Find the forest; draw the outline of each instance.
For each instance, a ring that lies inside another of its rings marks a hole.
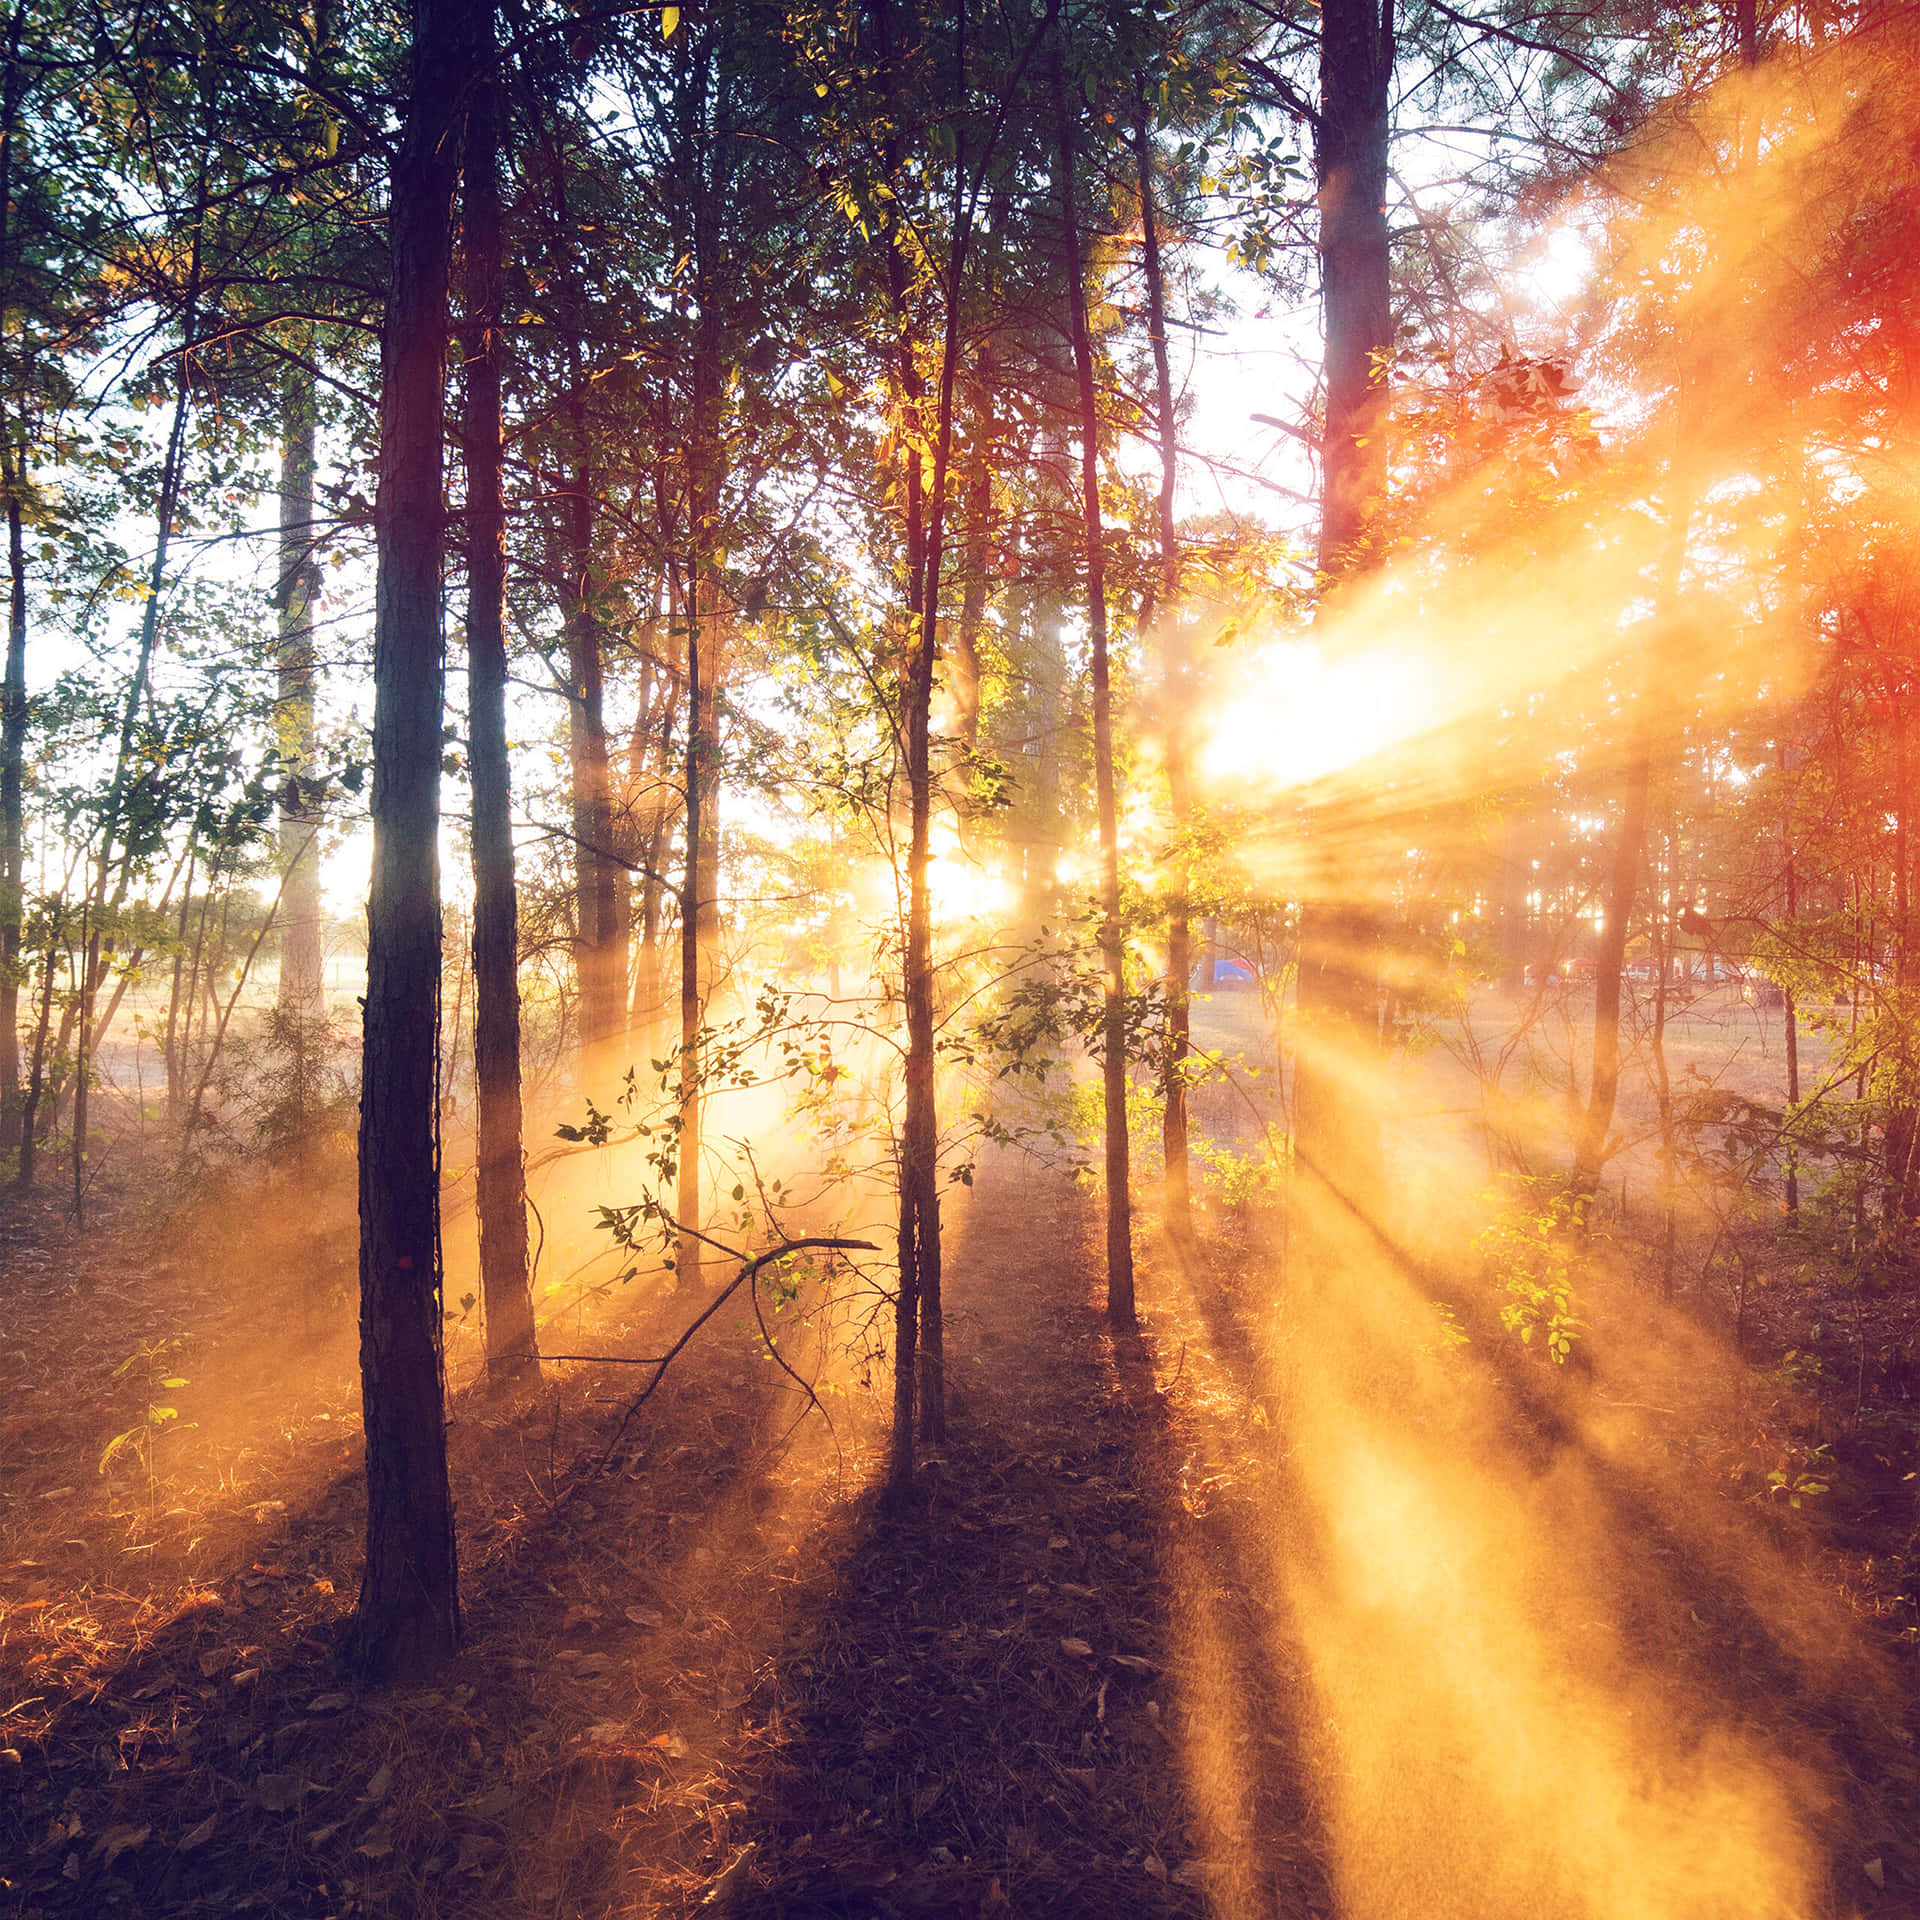
[[[1920,9],[1873,0],[0,0],[0,477],[8,606],[0,730],[0,1916],[656,1920],[1887,1920],[1920,1912],[1920,848]]]

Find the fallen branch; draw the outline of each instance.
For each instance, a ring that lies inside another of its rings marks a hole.
[[[685,1229],[689,1236],[745,1262],[738,1273],[697,1316],[662,1357],[631,1362],[655,1367],[654,1377],[629,1403],[613,1435],[595,1463],[595,1471],[607,1466],[630,1424],[663,1379],[671,1362],[684,1350],[701,1328],[740,1287],[751,1283],[763,1268],[795,1253],[808,1250],[879,1251],[874,1243],[831,1237],[805,1237],[786,1240],[751,1258],[693,1229]],[[585,1357],[589,1359],[607,1359],[606,1355]],[[545,1356],[554,1360],[565,1356]]]

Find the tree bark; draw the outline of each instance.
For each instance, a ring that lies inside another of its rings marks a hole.
[[[579,1039],[583,1063],[591,1073],[625,1031],[626,929],[618,904],[605,709],[605,674],[600,624],[594,607],[593,538],[595,477],[589,456],[584,406],[576,394],[571,409],[576,453],[563,512],[564,581],[562,599],[569,672],[569,741],[578,920]]]
[[[925,560],[922,436],[924,392],[914,348],[908,269],[896,217],[887,224],[885,255],[890,310],[895,327],[895,377],[904,455],[905,639],[901,678],[900,748],[906,764],[909,814],[908,907],[901,977],[908,1029],[903,1119],[899,1145],[892,1415],[886,1499],[898,1506],[909,1497],[915,1473],[922,1292],[926,1265],[939,1254],[939,1224],[933,1158],[937,1153],[931,1037],[931,919],[925,844],[916,845],[914,822],[923,804],[916,798],[928,775],[916,780],[916,730],[927,726],[916,714],[921,694],[920,664],[927,648],[924,622]],[[885,1],[877,10],[880,65],[887,76],[890,109],[882,172],[890,187],[899,175],[902,147],[896,9]],[[923,1049],[915,1038],[921,1029],[929,1038]]]
[[[446,1455],[437,1114],[441,944],[437,842],[442,716],[443,431],[452,218],[460,124],[476,71],[476,41],[487,11],[461,0],[414,0],[410,99],[390,190],[390,279],[382,348],[377,548],[371,876],[359,1166],[362,1385],[368,1498],[366,1564],[352,1628],[354,1664],[369,1681],[411,1680],[430,1672],[456,1647],[460,1633],[456,1548]]]
[[[707,909],[701,894],[707,769],[711,751],[709,714],[703,681],[705,651],[701,626],[705,565],[697,556],[691,571],[685,653],[687,678],[688,721],[683,770],[684,865],[680,899],[680,1035],[676,1215],[682,1229],[676,1249],[675,1270],[684,1279],[697,1279],[701,1261],[702,1196],[700,1163],[702,1111],[701,1067],[704,1000],[702,923]]]
[[[502,468],[503,274],[497,54],[485,48],[490,74],[475,88],[466,126],[463,233],[466,275],[462,448],[466,482],[467,629],[473,874],[474,1062],[477,1103],[476,1192],[481,1286],[489,1379],[502,1386],[538,1373],[537,1344],[530,1284],[522,1142],[517,906],[506,721],[505,520]]]
[[[23,480],[24,460],[8,459],[3,476],[8,496],[9,617],[4,679],[0,681],[0,1152],[12,1151],[20,1145],[21,1098],[18,1021],[24,926],[24,861],[23,780],[28,711],[26,687],[27,605],[22,513],[18,490]]]
[[[1187,1068],[1190,1053],[1191,897],[1193,875],[1189,848],[1192,814],[1189,750],[1190,663],[1179,603],[1181,566],[1174,511],[1177,482],[1177,432],[1168,346],[1165,290],[1155,198],[1150,117],[1143,95],[1136,104],[1135,149],[1149,337],[1154,369],[1160,472],[1156,511],[1159,547],[1157,575],[1141,625],[1157,631],[1162,667],[1166,767],[1172,823],[1178,849],[1168,908],[1167,964],[1164,980],[1168,1029],[1161,1079],[1165,1227],[1177,1253],[1186,1251],[1192,1244]]]
[[[1665,672],[1666,624],[1673,616],[1681,587],[1692,509],[1691,499],[1676,476],[1676,495],[1660,566],[1655,627],[1648,637],[1642,687],[1633,718],[1624,777],[1620,825],[1610,859],[1602,927],[1596,945],[1592,1075],[1571,1171],[1575,1193],[1590,1198],[1595,1192],[1604,1166],[1621,1073],[1620,1027],[1625,957],[1645,856],[1656,749],[1668,730],[1670,697]],[[1686,439],[1683,432],[1676,441],[1675,462]]]
[[[1127,1111],[1127,1033],[1124,969],[1124,933],[1121,922],[1103,522],[1099,486],[1099,427],[1075,188],[1075,139],[1061,53],[1056,39],[1053,66],[1058,154],[1057,188],[1063,232],[1064,266],[1076,379],[1094,741],[1095,782],[1101,862],[1099,943],[1104,979],[1101,1057],[1103,1074],[1106,1198],[1107,1316],[1116,1330],[1131,1331],[1136,1325]]]
[[[279,494],[280,573],[276,591],[279,625],[276,652],[276,730],[286,786],[278,824],[278,856],[282,874],[281,957],[278,1002],[281,1012],[312,1021],[324,1012],[318,831],[322,822],[316,780],[314,609],[322,584],[315,546],[316,388],[312,374],[301,369],[290,378],[284,405],[284,443]]]
[[[1318,559],[1324,586],[1332,591],[1374,563],[1369,535],[1386,482],[1384,424],[1392,334],[1389,231],[1385,207],[1394,47],[1393,0],[1326,0],[1321,10],[1320,101],[1316,146],[1325,342],[1322,507]],[[1381,1185],[1380,1144],[1371,1089],[1363,1084],[1378,1047],[1376,915],[1365,873],[1334,874],[1324,861],[1318,891],[1300,905],[1294,1108],[1295,1159],[1310,1217],[1316,1207],[1374,1217]]]
[[[29,455],[23,407],[14,421],[0,421],[0,478],[7,500],[9,615],[4,679],[0,681],[0,1154],[19,1146],[22,1099],[18,1024],[24,925],[23,779],[28,710],[25,682],[27,595],[21,494],[27,481]],[[6,75],[0,95],[0,329],[13,304],[14,288],[12,208],[16,136],[25,90],[25,72],[18,56],[28,0],[15,0],[8,29]]]
[[[702,36],[688,41],[680,134],[683,157],[693,176],[690,244],[698,309],[692,352],[692,416],[689,454],[686,666],[687,732],[684,768],[685,860],[681,893],[681,1031],[678,1219],[690,1230],[702,1226],[701,1164],[705,1098],[702,1038],[716,993],[720,922],[718,888],[719,687],[724,598],[719,565],[721,499],[726,467],[722,432],[726,377],[723,324],[725,219],[731,102],[731,17],[721,12]],[[680,1237],[675,1264],[682,1277],[698,1278],[705,1250],[689,1231]]]

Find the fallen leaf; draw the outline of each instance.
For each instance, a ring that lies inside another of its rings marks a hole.
[[[642,1606],[630,1606],[625,1611],[625,1617],[632,1624],[645,1628],[656,1628],[664,1625],[664,1615],[654,1608]]]
[[[320,1846],[333,1837],[345,1823],[336,1821],[324,1825],[311,1830],[306,1837],[308,1846]]]
[[[924,1818],[940,1800],[944,1791],[944,1784],[936,1782],[917,1791],[913,1797],[912,1810],[914,1819]]]
[[[1097,1597],[1096,1589],[1071,1582],[1060,1581],[1058,1591],[1071,1597],[1083,1599],[1092,1599]]]
[[[345,1691],[329,1691],[316,1696],[309,1702],[306,1711],[310,1714],[330,1714],[343,1711],[353,1706],[353,1694]]]
[[[759,1850],[758,1843],[750,1841],[740,1848],[717,1877],[699,1903],[697,1912],[715,1916],[738,1911],[740,1901],[748,1889],[750,1868]]]
[[[605,1674],[612,1665],[612,1657],[604,1653],[590,1653],[579,1657],[573,1669],[578,1676],[591,1677]]]
[[[1149,1853],[1141,1863],[1144,1871],[1155,1878],[1165,1881],[1168,1877],[1168,1871],[1164,1863],[1157,1854]]]
[[[1864,1874],[1877,1889],[1884,1889],[1886,1883],[1883,1859],[1877,1857],[1865,1863]]]
[[[185,1853],[194,1851],[207,1842],[215,1832],[218,1824],[218,1814],[209,1815],[185,1834],[178,1843],[178,1851]]]
[[[671,1757],[677,1758],[686,1757],[690,1750],[688,1744],[682,1735],[676,1731],[667,1731],[652,1737],[647,1743],[650,1748],[666,1751]]]
[[[249,1687],[259,1680],[261,1671],[257,1668],[248,1668],[235,1672],[231,1677],[231,1683],[236,1687]]]
[[[285,1812],[294,1810],[313,1787],[300,1775],[289,1773],[263,1773],[254,1781],[253,1797],[256,1804],[266,1811]]]
[[[1141,1656],[1117,1654],[1110,1656],[1114,1664],[1134,1673],[1145,1675],[1153,1673],[1156,1669],[1153,1663]]]
[[[1070,1548],[1071,1543],[1067,1536],[1060,1534],[1053,1534],[1049,1539],[1047,1543],[1049,1550],[1066,1550]]]
[[[360,1844],[355,1851],[360,1855],[369,1859],[379,1859],[387,1857],[393,1852],[392,1841],[382,1838],[375,1838]]]
[[[607,1721],[590,1725],[586,1731],[586,1738],[591,1744],[605,1745],[612,1744],[620,1739],[626,1731],[624,1723],[617,1721]]]
[[[227,1664],[227,1656],[223,1651],[213,1650],[201,1654],[198,1658],[198,1667],[203,1677],[212,1678]]]
[[[149,1826],[122,1825],[107,1829],[95,1841],[92,1852],[96,1857],[104,1854],[106,1864],[110,1869],[123,1853],[137,1849],[145,1844],[152,1832]]]
[[[1059,1643],[1063,1651],[1077,1658],[1091,1657],[1093,1649],[1087,1641],[1076,1637],[1063,1637]]]
[[[393,1772],[391,1764],[383,1764],[371,1778],[362,1797],[366,1801],[377,1802],[383,1799],[391,1787]]]

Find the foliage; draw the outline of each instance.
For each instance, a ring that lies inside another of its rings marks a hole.
[[[1483,1196],[1487,1221],[1474,1242],[1482,1270],[1500,1298],[1499,1317],[1504,1330],[1523,1346],[1534,1347],[1556,1365],[1565,1365],[1587,1325],[1579,1315],[1577,1284],[1584,1251],[1586,1205],[1559,1182],[1513,1175]]]

